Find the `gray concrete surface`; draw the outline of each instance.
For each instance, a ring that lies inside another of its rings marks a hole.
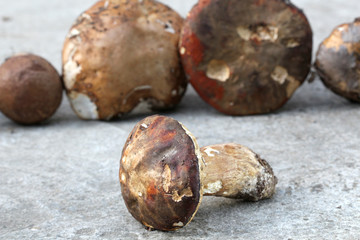
[[[48,123],[35,127],[24,127],[16,125],[0,114],[0,239],[247,239],[360,239],[360,130],[359,125],[360,105],[350,103],[325,89],[317,78],[313,84],[305,83],[279,112],[268,115],[247,117],[231,117],[220,114],[207,105],[190,89],[176,111],[165,113],[184,123],[194,134],[202,146],[224,142],[237,142],[247,145],[269,161],[279,179],[276,195],[273,199],[256,203],[245,203],[240,201],[217,198],[205,198],[194,220],[186,227],[174,233],[148,232],[130,216],[121,197],[117,174],[122,147],[132,127],[143,115],[130,116],[114,122],[88,122],[79,120],[72,111],[66,98],[54,117]],[[0,59],[18,52],[32,52],[47,58],[59,69],[62,44],[67,31],[76,17],[92,4],[93,0],[56,1],[38,0],[29,1],[25,0],[10,1],[0,0]],[[314,32],[314,45],[316,49],[320,41],[338,24],[351,21],[359,14],[358,0],[342,0],[293,0],[295,4],[304,9],[311,22]],[[170,0],[166,2],[185,15],[195,1]]]

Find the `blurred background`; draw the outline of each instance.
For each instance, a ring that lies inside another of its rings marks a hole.
[[[16,52],[34,52],[48,59],[52,60],[53,64],[59,69],[61,51],[64,38],[76,18],[83,11],[90,7],[96,1],[90,0],[62,1],[58,0],[48,1],[43,0],[29,1],[24,0],[12,1],[4,1],[0,1],[1,25],[0,31],[1,43],[1,50],[0,56],[2,59],[11,55]],[[329,35],[333,28],[341,23],[352,21],[358,14],[358,9],[354,5],[354,1],[329,0],[325,3],[321,1],[303,0],[295,0],[290,1],[304,10],[312,26],[314,34],[314,50],[325,37]],[[187,13],[197,1],[195,0],[160,0],[164,3],[171,7],[185,17]]]

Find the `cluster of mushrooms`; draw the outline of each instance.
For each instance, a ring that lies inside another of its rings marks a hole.
[[[288,1],[282,0],[257,1],[253,0],[236,1],[199,0],[184,20],[178,13],[161,3],[151,0],[101,0],[80,15],[66,37],[62,55],[62,76],[45,60],[37,56],[29,55],[17,56],[7,59],[0,69],[0,110],[11,119],[21,124],[33,124],[41,122],[53,115],[61,101],[62,90],[64,87],[73,110],[81,119],[110,120],[144,107],[156,110],[173,108],[180,102],[185,92],[189,81],[202,99],[220,112],[230,115],[245,115],[269,113],[278,109],[287,102],[294,92],[305,80],[311,71],[312,47],[312,31],[309,23],[302,11]],[[319,47],[315,64],[318,73],[326,86],[336,93],[352,101],[360,102],[360,54],[360,18],[351,23],[340,25],[333,32]]]
[[[237,116],[269,113],[278,109],[288,101],[299,86],[307,79],[312,67],[312,32],[309,22],[303,12],[287,0],[199,0],[184,20],[177,12],[154,0],[100,0],[79,16],[66,37],[62,54],[62,77],[46,59],[32,54],[17,55],[6,60],[0,67],[0,111],[18,124],[36,124],[44,121],[53,115],[61,103],[64,88],[72,108],[79,118],[87,120],[112,120],[144,106],[153,110],[161,110],[173,108],[182,100],[189,81],[203,100],[222,113]],[[237,144],[225,144],[199,148],[195,139],[185,127],[173,119],[161,116],[151,116],[136,125],[125,145],[120,165],[120,179],[123,197],[130,212],[135,218],[150,229],[175,230],[188,224],[196,213],[203,194],[228,197],[254,201],[271,197],[275,191],[276,179],[270,166],[250,149]],[[314,65],[324,84],[335,93],[355,102],[360,102],[360,18],[353,22],[339,26],[320,44]]]

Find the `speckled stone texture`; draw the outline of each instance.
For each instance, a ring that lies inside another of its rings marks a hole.
[[[337,96],[325,88],[317,77],[313,83],[306,83],[298,89],[292,99],[282,108],[274,114],[246,117],[236,117],[224,116],[203,102],[190,87],[179,107],[175,111],[163,113],[182,122],[198,139],[200,146],[226,142],[238,142],[251,148],[271,164],[279,181],[274,199],[251,203],[213,197],[204,197],[203,202],[193,221],[183,229],[172,233],[146,231],[128,212],[122,199],[118,179],[119,161],[123,145],[132,128],[144,115],[132,115],[117,121],[109,122],[82,121],[76,118],[66,98],[54,117],[45,124],[35,127],[18,126],[0,114],[0,239],[295,239],[360,239],[360,130],[359,126],[360,106]],[[27,0],[9,1],[1,0],[0,5],[0,59],[18,52],[32,52],[46,58],[60,71],[61,65],[61,50],[65,36],[76,17],[95,2],[90,0],[63,1]],[[312,25],[314,33],[314,53],[321,41],[327,37],[335,26],[352,20],[360,15],[357,0],[342,1],[294,0],[295,4],[304,10]],[[165,0],[184,16],[195,2],[188,0]]]

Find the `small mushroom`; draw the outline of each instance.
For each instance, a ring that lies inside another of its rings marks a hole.
[[[134,128],[127,140],[123,150],[120,165],[119,175],[123,198],[130,213],[136,219],[148,228],[166,231],[173,231],[185,226],[192,220],[198,209],[203,195],[212,196],[220,196],[254,201],[269,198],[274,194],[277,181],[269,164],[249,149],[238,144],[224,144],[210,146],[200,149],[193,135],[180,123],[172,118],[161,116],[150,116],[139,122]]]
[[[81,119],[92,119],[109,120],[133,111],[137,106],[146,104],[152,109],[160,110],[172,108],[178,104],[185,92],[187,83],[178,52],[178,45],[183,19],[178,13],[166,6],[153,0],[100,0],[82,14],[78,18],[70,30],[66,38],[63,49],[63,80],[72,108]]]
[[[28,125],[42,122],[49,118],[55,113],[61,102],[62,98],[62,85],[59,74],[53,66],[46,60],[38,56],[30,54],[26,54],[24,55],[18,55],[7,59],[0,67],[0,111],[9,118],[20,124]]]
[[[335,28],[328,38],[323,41],[320,45],[317,53],[315,66],[320,77],[325,86],[332,90],[335,93],[351,101],[360,102],[360,18],[356,18],[354,22],[341,25]]]
[[[312,53],[312,31],[309,23],[304,13],[287,0],[269,0],[265,1],[243,0],[200,0],[189,13],[185,21],[180,41],[180,52],[184,68],[190,82],[203,100],[219,111],[229,115],[246,115],[267,113],[278,109],[288,101],[299,86],[304,82],[310,72]]]

